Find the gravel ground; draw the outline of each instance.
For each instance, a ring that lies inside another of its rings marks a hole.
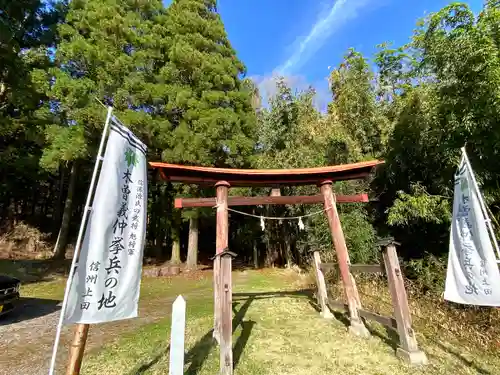
[[[47,375],[59,316],[60,302],[30,298],[21,299],[19,308],[15,311],[0,318],[0,375]],[[171,306],[173,298],[164,298],[150,302],[145,306],[140,306],[139,317],[134,319],[95,325],[91,325],[85,353],[93,351],[122,334],[136,329],[142,325],[154,322],[168,315],[171,310],[165,306]],[[63,374],[72,337],[73,326],[65,326],[62,332],[58,355],[58,369],[57,374]]]
[[[59,316],[60,303],[56,304],[33,299],[22,302],[18,310],[2,318],[0,322],[0,375],[47,375]],[[107,324],[95,325],[91,327],[85,353],[93,350],[114,339],[117,333],[125,332],[136,328],[140,325],[154,321],[156,317],[149,316],[147,317]],[[58,355],[58,369],[57,374],[63,374],[69,347],[72,337],[73,326],[65,326],[62,332]]]
[[[48,374],[48,363],[50,360],[50,348],[55,336],[55,329],[58,321],[59,315],[60,304],[54,301],[48,302],[31,298],[29,299],[23,299],[16,310],[0,318],[0,374],[5,375],[9,374],[16,375],[24,374],[29,375]],[[70,327],[66,327],[63,340],[68,337]]]

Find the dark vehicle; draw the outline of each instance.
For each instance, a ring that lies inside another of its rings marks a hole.
[[[0,275],[0,316],[13,310],[16,303],[19,299],[20,280],[8,276]]]

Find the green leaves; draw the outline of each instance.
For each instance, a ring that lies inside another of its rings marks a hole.
[[[61,127],[57,125],[51,125],[46,128],[45,134],[48,145],[45,149],[40,161],[42,168],[52,171],[56,171],[60,163],[65,163],[82,158],[87,157],[87,145],[84,136],[84,128],[81,126]]]
[[[0,188],[0,209],[26,203],[31,190],[26,188],[45,178],[62,165],[78,160],[82,173],[88,174],[104,123],[105,111],[94,97],[114,107],[114,113],[148,145],[149,159],[182,164],[227,167],[294,168],[341,164],[376,158],[387,161],[370,187],[378,201],[366,206],[349,204],[338,207],[352,259],[364,262],[374,257],[376,233],[390,232],[404,242],[403,256],[420,257],[424,248],[434,255],[446,250],[451,199],[453,175],[458,162],[459,148],[465,145],[494,216],[500,214],[500,163],[500,7],[497,0],[488,0],[478,17],[465,4],[453,3],[419,22],[410,44],[395,48],[384,42],[372,62],[351,48],[329,77],[332,97],[327,113],[319,113],[314,105],[314,88],[294,92],[285,79],[278,79],[276,93],[262,109],[258,87],[245,76],[245,68],[230,44],[214,0],[173,0],[168,9],[158,0],[77,0],[47,4],[37,0],[9,1],[0,14]],[[181,213],[171,209],[173,195],[212,196],[215,192],[188,186],[162,185],[156,181],[151,183],[152,237],[159,248],[168,240],[166,233],[181,226]],[[295,262],[312,246],[332,253],[326,220],[320,216],[305,220],[308,231],[298,232],[295,225],[281,227],[276,243],[285,240]],[[367,182],[337,183],[334,191],[349,194],[370,190]],[[239,234],[253,247],[258,227],[239,225]],[[315,211],[315,207],[281,207],[280,214],[302,214]],[[282,194],[315,194],[317,187],[284,188]],[[128,152],[123,159],[132,167],[135,157]],[[51,182],[64,195],[64,177],[60,183]],[[212,210],[185,212],[185,218]],[[45,196],[56,197],[49,187]],[[270,248],[283,254],[283,248]],[[20,200],[12,205],[14,195]]]
[[[442,224],[443,223],[449,223],[451,216],[450,208],[452,199],[451,197],[433,196],[428,194],[423,186],[417,183],[411,186],[412,193],[408,194],[402,191],[398,191],[398,197],[394,202],[392,206],[388,211],[388,224],[392,226],[398,225],[403,226],[414,225],[421,221],[428,223]]]
[[[164,21],[165,31],[170,43],[166,56],[168,61],[159,73],[169,87],[165,97],[165,115],[172,127],[171,137],[164,146],[162,157],[170,162],[201,165],[224,166],[246,166],[253,150],[255,131],[255,114],[252,105],[253,94],[242,84],[241,77],[244,73],[244,66],[238,59],[228,40],[221,20],[215,9],[215,3],[199,0],[177,0],[169,7]]]
[[[301,168],[340,164],[358,161],[365,157],[357,141],[334,113],[322,115],[313,105],[314,89],[307,90],[293,92],[285,78],[278,78],[276,82],[276,94],[269,99],[269,107],[261,110],[259,114],[258,141],[257,155],[255,163],[257,168]],[[324,250],[326,259],[332,261],[333,254],[329,228],[323,214],[305,219],[306,231],[298,232],[295,224],[272,227],[272,232],[264,234],[270,243],[266,250],[272,259],[273,251],[280,252],[280,248],[277,244],[288,241],[295,243],[293,257],[298,262],[304,260],[308,250],[313,249]],[[338,206],[352,262],[368,262],[374,259],[377,253],[375,243],[376,233],[365,207],[358,204]],[[299,206],[269,208],[264,214],[274,216],[297,216],[318,211],[319,207]],[[335,184],[335,192],[341,194],[352,194],[364,191],[369,187],[358,182],[346,182]],[[282,195],[304,195],[319,194],[316,186],[282,188]],[[269,191],[260,192],[268,195]]]
[[[389,230],[401,239],[409,256],[422,256],[422,248],[434,254],[441,254],[447,247],[454,172],[459,161],[460,147],[466,144],[475,172],[483,183],[483,190],[492,204],[496,205],[500,169],[498,165],[500,102],[500,63],[496,33],[498,22],[498,5],[487,5],[477,18],[466,4],[453,3],[421,21],[410,44],[397,49],[390,49],[387,45],[383,46],[376,59],[379,69],[379,95],[385,99],[384,112],[392,123],[393,128],[385,155],[386,165],[376,179],[376,189],[380,198],[379,212]]]
[[[125,159],[128,168],[133,167],[135,167],[139,161],[138,157],[135,151],[128,147],[125,153]]]
[[[342,125],[351,135],[361,148],[364,153],[376,156],[380,155],[384,148],[389,129],[385,120],[382,115],[379,105],[376,101],[375,90],[373,83],[374,76],[365,58],[353,49],[350,49],[339,66],[331,72],[329,80],[334,101],[329,106],[329,113],[337,118]]]
[[[44,151],[42,166],[53,168],[59,154],[63,156],[60,161],[84,159],[95,153],[104,122],[105,111],[96,100],[97,98],[114,107],[114,112],[142,139],[149,145],[150,153],[160,157],[159,146],[165,147],[165,140],[169,138],[170,125],[164,117],[166,94],[169,89],[159,74],[165,63],[165,50],[168,44],[165,28],[165,10],[160,1],[92,0],[88,1],[74,1],[70,3],[65,22],[58,26],[59,40],[55,58],[56,66],[44,74],[36,72],[38,88],[51,99],[44,102],[44,116],[55,125],[59,126],[60,135],[54,136],[57,131],[50,129],[47,139],[49,145]],[[79,131],[72,130],[74,125]]]

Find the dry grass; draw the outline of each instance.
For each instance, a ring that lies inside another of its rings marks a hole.
[[[500,373],[500,362],[497,357],[500,316],[498,309],[471,308],[467,307],[457,308],[453,305],[434,295],[423,296],[408,284],[407,288],[414,329],[420,346],[428,355],[431,360],[431,367],[437,367],[437,372],[442,367],[459,374],[464,373],[495,374]],[[376,312],[388,316],[392,315],[392,303],[385,279],[381,277],[364,277],[358,279],[357,284],[363,306],[367,310]],[[397,346],[397,336],[377,324],[370,324],[376,334],[392,346]],[[341,287],[338,283],[330,287],[330,295],[335,299],[341,299],[343,294]],[[471,372],[462,372],[469,368]]]
[[[407,280],[407,288],[409,303],[415,329],[429,339],[435,337],[444,338],[448,341],[467,342],[469,347],[479,349],[483,351],[496,351],[499,345],[500,327],[500,310],[495,308],[478,307],[459,305],[445,301],[442,297],[431,294],[423,295]],[[392,315],[392,305],[387,283],[384,277],[365,276],[357,278],[358,288],[363,306],[369,310],[386,315]],[[342,298],[343,292],[339,282],[331,286],[330,295],[337,299]]]
[[[25,259],[26,257],[40,259],[44,259],[51,256],[52,244],[49,240],[49,235],[41,232],[36,228],[29,225],[23,222],[19,222],[10,230],[0,236],[0,258],[9,259]]]
[[[433,334],[432,340],[428,339],[425,331],[418,335],[431,363],[426,368],[412,368],[402,363],[394,356],[394,343],[384,329],[376,324],[369,325],[374,334],[368,340],[349,336],[344,324],[339,320],[322,320],[312,306],[311,296],[302,291],[308,277],[298,275],[292,271],[269,270],[264,271],[248,271],[234,274],[234,319],[236,328],[233,337],[235,374],[285,374],[289,375],[310,374],[375,375],[404,374],[500,374],[500,358],[464,343],[460,344],[448,340],[448,336]],[[168,344],[170,320],[166,318],[154,324],[143,327],[90,354],[86,359],[83,374],[87,375],[108,374],[168,374]],[[188,296],[185,375],[212,375],[218,373],[218,350],[211,339],[212,313],[211,295],[205,292]],[[371,289],[375,296],[378,291]]]
[[[38,229],[21,222],[9,231],[0,235],[0,274],[12,276],[21,280],[23,284],[42,281],[54,280],[60,277],[66,276],[71,262],[69,259],[61,260],[51,260],[53,245],[50,241],[49,235],[39,231]]]

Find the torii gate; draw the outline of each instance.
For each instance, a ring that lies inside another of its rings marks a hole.
[[[276,205],[293,204],[312,204],[323,203],[331,232],[346,296],[350,318],[350,331],[359,335],[365,335],[367,330],[358,313],[359,296],[349,269],[349,258],[341,223],[337,212],[336,203],[349,202],[368,202],[367,194],[351,196],[335,196],[332,187],[333,182],[365,178],[383,161],[375,160],[334,166],[311,168],[275,170],[232,169],[186,166],[155,162],[150,163],[151,167],[159,170],[160,176],[167,181],[191,184],[216,186],[216,198],[177,198],[174,204],[176,208],[217,206],[216,220],[216,253],[214,259],[214,337],[220,345],[220,361],[221,375],[233,375],[232,334],[232,299],[231,260],[233,253],[228,251],[228,206],[234,206],[272,204]],[[320,187],[320,194],[311,196],[276,196],[254,197],[228,197],[229,187],[275,187],[283,186],[316,185]],[[323,315],[331,314],[327,306],[321,306]]]

